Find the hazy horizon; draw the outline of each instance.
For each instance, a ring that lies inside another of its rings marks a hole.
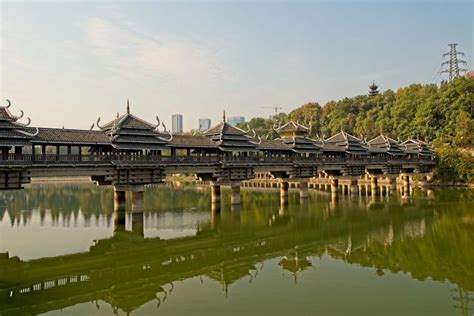
[[[39,3],[26,2],[22,3],[4,2],[0,3],[0,105],[6,104],[5,99],[12,100],[12,112],[17,115],[21,109],[31,118],[33,126],[77,128],[88,129],[100,116],[102,122],[113,120],[117,112],[124,113],[128,98],[132,113],[152,123],[157,114],[171,129],[171,115],[178,113],[184,115],[184,131],[198,127],[198,118],[211,118],[213,125],[221,119],[223,109],[227,116],[266,117],[274,111],[264,107],[281,106],[286,113],[307,102],[317,102],[323,105],[328,101],[367,93],[368,86],[374,79],[382,91],[417,83],[440,82],[435,74],[441,62],[441,55],[448,51],[448,43],[459,43],[458,49],[466,53],[469,70],[473,65],[473,3],[469,1],[429,1],[299,2],[269,2],[167,2]]]

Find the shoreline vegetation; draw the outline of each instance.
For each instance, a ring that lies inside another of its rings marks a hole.
[[[461,185],[474,187],[474,78],[460,77],[449,83],[438,86],[434,84],[414,84],[401,88],[396,91],[387,90],[374,96],[361,95],[336,101],[329,101],[323,106],[316,102],[307,103],[288,113],[281,112],[269,119],[257,117],[236,126],[246,129],[247,125],[263,138],[273,139],[276,135],[272,132],[273,126],[293,120],[311,128],[309,137],[318,138],[324,138],[343,130],[355,136],[369,140],[382,133],[396,139],[419,138],[430,143],[436,152],[436,170],[431,184],[451,186]]]

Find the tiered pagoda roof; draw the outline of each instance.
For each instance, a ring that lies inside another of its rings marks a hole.
[[[321,152],[321,146],[319,146],[315,140],[311,139],[306,136],[309,130],[310,129],[294,121],[291,121],[276,129],[276,131],[282,136],[276,140],[280,141],[289,147],[292,151],[300,153],[317,153]]]
[[[323,150],[326,152],[343,152],[351,154],[362,155],[368,155],[368,147],[363,140],[358,138],[343,131],[342,131],[324,140]]]
[[[160,122],[157,116],[157,125],[151,124],[131,114],[128,100],[126,113],[120,116],[103,126],[99,125],[100,121],[99,117],[97,121],[97,126],[109,136],[112,147],[121,150],[141,150],[145,149],[152,150],[160,150],[167,149],[166,145],[172,138],[170,133],[166,131],[166,127],[163,123],[162,125],[164,129],[163,133],[158,132],[157,128],[159,127]],[[168,133],[168,138],[163,134]]]
[[[368,95],[371,97],[378,95],[379,91],[378,92],[378,87],[375,83],[374,80],[373,82],[369,87]]]
[[[385,135],[381,134],[368,142],[369,148],[369,152],[374,154],[381,153],[388,154],[394,156],[400,156],[405,155],[405,151],[406,147],[399,142]]]
[[[416,154],[420,156],[433,158],[435,156],[434,152],[428,144],[428,143],[424,142],[420,140],[409,139],[402,143],[406,148],[405,151],[406,154]]]
[[[31,132],[27,128],[31,121],[28,117],[28,122],[25,124],[18,122],[23,116],[23,110],[19,116],[14,115],[8,110],[11,105],[11,101],[7,100],[8,105],[0,108],[0,146],[20,146],[27,145],[31,139],[31,138],[35,136],[37,132],[37,128]]]
[[[236,127],[231,125],[225,121],[225,114],[224,112],[223,121],[208,130],[204,131],[204,135],[210,139],[223,151],[238,151],[249,152],[257,150],[257,144],[251,136],[247,135],[248,132]]]

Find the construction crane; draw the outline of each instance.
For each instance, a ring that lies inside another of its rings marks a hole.
[[[263,106],[261,107],[264,108],[273,109],[275,111],[275,115],[279,114],[278,113],[278,110],[283,109],[282,107],[274,106],[275,107]]]

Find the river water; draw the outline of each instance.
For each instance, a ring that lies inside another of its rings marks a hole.
[[[144,193],[142,213],[133,213],[134,208],[129,201],[124,211],[114,212],[113,189],[86,185],[50,186],[36,186],[20,191],[0,192],[0,315],[27,315],[32,314],[67,315],[236,315],[474,315],[474,192],[467,190],[435,190],[428,193],[419,189],[410,197],[331,196],[324,192],[310,191],[309,199],[300,201],[297,192],[290,192],[288,207],[280,207],[278,191],[242,191],[242,206],[237,208],[229,206],[230,194],[223,190],[221,214],[211,213],[210,194],[207,188],[157,186],[147,187]]]

